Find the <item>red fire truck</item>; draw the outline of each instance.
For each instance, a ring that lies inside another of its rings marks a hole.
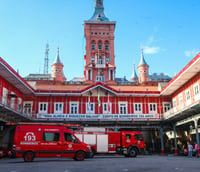
[[[99,132],[95,131],[93,132],[89,132],[82,131],[80,132],[75,132],[76,137],[80,140],[88,144],[92,147],[93,154],[98,153],[115,153],[124,155],[126,157],[136,157],[138,153],[140,153],[146,146],[141,132],[133,131],[125,131],[115,132],[111,131]]]
[[[13,135],[12,139],[9,141],[12,146],[12,155],[15,155],[15,157],[23,157],[25,161],[33,161],[34,157],[71,157],[78,161],[85,160],[83,159],[91,157],[92,153],[90,145],[84,143],[79,140],[64,124],[58,125],[60,124],[34,123],[21,123],[14,126]]]

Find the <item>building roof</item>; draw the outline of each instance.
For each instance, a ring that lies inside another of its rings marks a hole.
[[[9,65],[0,57],[0,76],[6,80],[14,86],[20,91],[25,94],[30,94],[34,93],[34,90],[22,77]]]
[[[161,90],[161,95],[171,95],[181,87],[193,77],[200,72],[200,53],[199,53],[182,69],[165,87]]]
[[[157,82],[162,81],[168,82],[171,80],[171,76],[170,78],[169,76],[164,74],[165,73],[156,74],[158,73],[154,73],[151,75],[149,75],[149,81],[159,81]]]
[[[138,66],[143,65],[147,65],[148,66],[147,62],[145,61],[143,53],[143,49],[141,49],[141,57],[140,62]]]
[[[51,74],[29,74],[28,76],[24,77],[24,80],[28,81],[32,81],[45,80],[53,80],[53,77],[52,79]]]
[[[103,0],[95,0],[95,7],[93,16],[87,21],[96,21],[100,22],[105,21],[109,21],[109,20],[105,15],[104,13]]]

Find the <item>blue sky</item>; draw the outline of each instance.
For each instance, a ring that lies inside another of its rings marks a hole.
[[[133,64],[138,65],[140,58],[141,48],[144,48],[144,55],[145,59],[150,66],[149,70],[150,74],[162,72],[172,77],[182,69],[200,50],[199,37],[200,39],[200,18],[200,0],[104,0],[105,15],[112,21],[116,21],[115,38],[115,48],[116,76],[130,78],[132,74]],[[60,48],[60,56],[64,66],[64,73],[68,81],[74,77],[83,77],[84,63],[84,30],[83,23],[92,16],[94,9],[94,0],[0,0],[0,56],[17,71],[19,69],[19,74],[23,77],[31,73],[43,73],[44,67],[45,47],[48,40],[49,46],[49,71],[51,71],[50,66],[55,59],[58,43]]]

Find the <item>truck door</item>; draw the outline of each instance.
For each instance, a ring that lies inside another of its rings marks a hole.
[[[62,147],[61,143],[61,139],[60,132],[43,132],[42,138],[41,145],[39,152],[41,157],[61,157],[62,153],[62,149],[60,148]]]
[[[132,143],[131,138],[132,140],[131,134],[126,132],[122,132],[121,137],[122,135],[122,147],[126,147],[126,148],[130,146]]]
[[[63,155],[61,156],[66,157],[73,157],[75,154],[78,149],[79,151],[80,145],[79,139],[78,141],[77,139],[73,134],[65,132],[64,135],[64,144],[62,148],[63,150]]]
[[[108,135],[104,134],[105,135],[97,135],[97,152],[101,153],[105,153],[108,152]]]

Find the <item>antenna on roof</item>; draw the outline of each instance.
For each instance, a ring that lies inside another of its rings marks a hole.
[[[48,60],[49,62],[48,55],[49,49],[49,45],[47,42],[46,47],[45,53],[44,66],[44,74],[48,74]]]

